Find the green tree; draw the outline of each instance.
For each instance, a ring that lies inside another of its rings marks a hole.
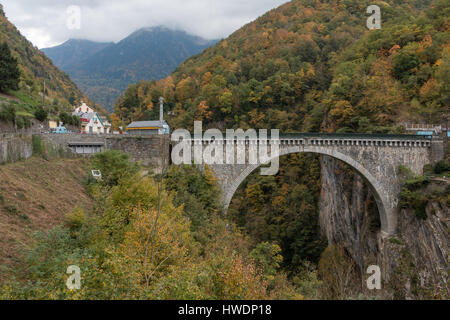
[[[129,155],[115,150],[108,150],[108,151],[101,153],[96,154],[93,158],[93,169],[101,171],[102,177],[102,183],[106,185],[111,187],[117,185],[120,179],[127,176],[130,176],[137,172],[138,168],[136,165],[129,162]]]
[[[76,101],[75,93],[73,92],[71,92],[70,96],[68,102],[69,100],[69,102],[72,106],[75,105]]]
[[[68,125],[72,124],[73,120],[71,116],[72,115],[70,115],[66,112],[61,112],[59,115],[59,117],[60,121],[67,125]]]
[[[283,260],[281,253],[281,248],[276,244],[272,244],[268,242],[261,242],[251,251],[250,255],[255,262],[257,266],[261,268],[263,272],[265,279],[269,280],[273,280]]]
[[[401,52],[393,58],[393,73],[396,78],[403,81],[410,75],[413,69],[418,67],[419,65],[419,58],[416,54],[412,54],[404,52]]]
[[[6,92],[9,90],[18,90],[18,87],[20,79],[20,73],[17,60],[13,57],[9,48],[6,42],[0,44],[0,92]]]
[[[4,120],[3,121],[15,123],[16,117],[16,107],[13,105],[9,104],[0,109],[0,120]]]
[[[48,116],[48,112],[42,107],[38,107],[34,113],[35,118],[39,121],[42,122],[46,120]]]

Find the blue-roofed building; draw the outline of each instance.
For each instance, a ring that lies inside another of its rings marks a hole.
[[[433,131],[419,131],[415,134],[420,135],[427,136],[431,136],[436,133]]]
[[[441,135],[444,130],[443,129],[442,125],[428,124],[405,124],[405,128],[407,132],[419,135],[431,136],[436,135]]]

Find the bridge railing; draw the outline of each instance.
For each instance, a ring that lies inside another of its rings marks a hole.
[[[280,135],[280,139],[294,139],[311,138],[334,139],[364,139],[371,140],[369,139],[386,140],[431,140],[432,136],[411,135],[407,134],[370,134],[348,133],[282,133]]]
[[[307,139],[350,140],[383,140],[387,141],[392,140],[423,141],[429,141],[433,139],[433,135],[420,135],[398,134],[359,134],[341,133],[343,134],[335,133],[281,133],[277,138],[277,140],[296,140]],[[245,140],[236,138],[235,136],[234,139],[228,139],[224,133],[223,138],[215,139],[216,140],[224,141],[239,140]],[[189,140],[194,141],[199,141],[201,140],[205,142],[208,141],[206,139],[196,138],[194,137]],[[271,138],[270,134],[268,134],[266,139],[257,138],[257,140],[270,140]],[[246,140],[255,140],[246,136],[245,139]]]

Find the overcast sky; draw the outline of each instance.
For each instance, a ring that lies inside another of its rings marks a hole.
[[[161,25],[181,30],[210,39],[224,38],[245,24],[255,19],[267,11],[289,1],[285,0],[0,0],[3,5],[6,15],[31,42],[39,48],[50,47],[61,43],[71,38],[86,39],[97,41],[112,41],[117,42],[139,28]],[[77,6],[80,10],[81,19],[77,19],[77,8],[72,6]]]

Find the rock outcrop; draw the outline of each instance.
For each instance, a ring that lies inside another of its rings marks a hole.
[[[322,188],[319,219],[321,231],[327,238],[330,244],[338,244],[343,245],[358,267],[361,280],[360,292],[364,294],[386,298],[405,299],[421,299],[449,297],[448,281],[449,237],[449,211],[447,201],[430,201],[426,209],[427,216],[425,220],[417,218],[411,210],[403,209],[399,211],[397,235],[386,238],[380,234],[378,211],[371,192],[361,176],[357,174],[344,164],[332,158],[323,156],[321,160],[322,168]],[[383,282],[382,291],[370,292],[365,285],[366,270],[369,265],[378,265],[381,269]]]

